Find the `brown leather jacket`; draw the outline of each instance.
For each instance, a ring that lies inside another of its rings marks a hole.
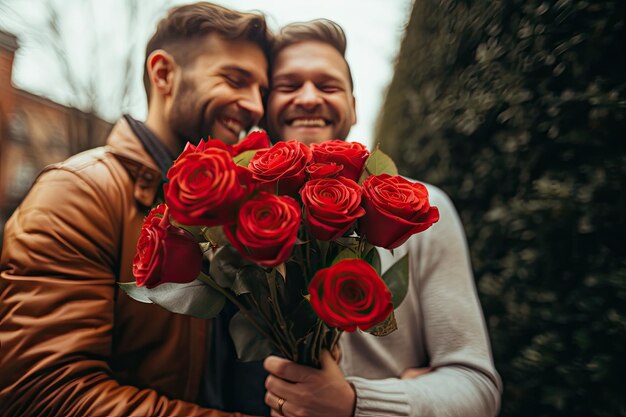
[[[170,313],[162,308],[129,299],[115,283],[132,281],[132,259],[146,208],[152,204],[161,174],[125,121],[117,123],[109,137],[106,146],[85,152],[44,170],[21,205],[6,224],[0,268],[0,416],[235,416],[240,415],[201,408],[187,401],[196,401],[205,363],[208,322]]]

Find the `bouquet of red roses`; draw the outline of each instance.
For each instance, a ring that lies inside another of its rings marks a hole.
[[[425,230],[439,219],[438,208],[430,206],[426,186],[400,177],[392,160],[378,149],[370,153],[363,145],[336,140],[308,146],[293,140],[271,145],[266,133],[254,132],[238,145],[230,146],[216,140],[201,141],[197,146],[188,144],[169,170],[164,188],[165,202],[152,210],[143,223],[133,267],[136,282],[119,284],[130,296],[140,301],[155,303],[171,311],[203,318],[216,317],[228,299],[240,309],[230,321],[230,331],[240,360],[257,360],[275,352],[297,362],[318,366],[321,349],[333,350],[342,331],[352,332],[358,329],[382,336],[396,329],[393,311],[406,294],[408,279],[408,257],[403,257],[382,275],[379,248],[393,250],[414,234]]]

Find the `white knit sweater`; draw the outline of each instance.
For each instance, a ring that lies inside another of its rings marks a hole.
[[[355,417],[387,416],[442,417],[492,417],[498,413],[502,388],[501,380],[494,367],[486,327],[476,292],[463,228],[453,204],[443,191],[428,184],[431,204],[439,208],[440,220],[428,230],[412,237],[392,254],[388,251],[380,249],[383,272],[409,251],[409,288],[406,298],[395,311],[398,330],[386,337],[376,337],[363,332],[345,333],[341,339],[342,359],[341,366],[357,393]],[[433,372],[411,380],[399,380],[399,376],[406,368],[432,366]]]

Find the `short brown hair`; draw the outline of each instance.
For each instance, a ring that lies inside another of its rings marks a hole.
[[[347,42],[344,30],[336,22],[326,19],[317,19],[306,22],[297,22],[285,25],[275,37],[272,47],[270,58],[270,65],[272,66],[273,62],[279,53],[287,47],[300,42],[309,41],[319,41],[328,44],[338,51],[346,63],[351,88],[353,88],[353,81],[350,67],[345,57]]]
[[[217,33],[227,40],[243,40],[257,44],[262,50],[265,55],[269,57],[272,36],[267,26],[265,15],[259,12],[251,13],[240,12],[206,2],[199,2],[170,9],[166,17],[159,22],[155,32],[147,44],[144,65],[144,84],[148,100],[150,96],[150,82],[147,67],[147,59],[152,52],[158,49],[163,49],[173,56],[177,64],[183,66],[195,59],[202,49],[195,47],[199,42],[193,42],[212,33]]]

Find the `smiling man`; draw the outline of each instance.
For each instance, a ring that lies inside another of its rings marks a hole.
[[[493,364],[488,337],[474,283],[464,232],[453,204],[443,191],[431,185],[427,185],[431,205],[439,207],[440,219],[433,227],[412,237],[393,252],[380,250],[383,271],[407,254],[409,259],[407,296],[394,312],[399,330],[380,338],[364,332],[343,333],[340,342],[342,357],[340,368],[328,354],[322,358],[322,369],[307,368],[278,357],[270,357],[263,362],[271,375],[266,379],[266,403],[273,408],[273,416],[358,417],[380,416],[489,417],[497,414],[500,400],[501,382]],[[286,25],[277,36],[271,58],[272,74],[268,110],[268,127],[273,138],[296,139],[309,144],[321,143],[330,139],[345,139],[356,120],[350,69],[345,59],[346,41],[343,30],[334,21],[322,20]]]
[[[178,155],[187,141],[196,142],[209,136],[230,144],[237,143],[241,133],[259,122],[264,113],[262,100],[268,89],[267,62],[264,49],[252,40],[246,40],[244,28],[237,28],[223,32],[214,30],[205,34],[201,24],[189,22],[190,27],[184,29],[184,17],[178,24],[190,41],[181,39],[166,31],[157,34],[147,43],[144,82],[149,101],[149,111],[146,126],[156,133],[174,155]]]
[[[210,322],[172,313],[152,304],[142,304],[126,296],[116,283],[133,281],[132,262],[143,219],[155,199],[167,169],[188,140],[196,143],[207,135],[234,144],[242,131],[257,123],[263,114],[262,97],[267,89],[267,56],[271,39],[263,14],[239,12],[203,2],[174,8],[159,24],[147,47],[144,79],[148,100],[148,116],[145,124],[125,115],[114,127],[104,147],[90,150],[44,170],[6,225],[0,268],[0,416],[125,416],[242,416],[209,408],[221,408],[221,383],[205,377],[204,369],[213,370],[217,362],[208,358],[209,335],[216,334]]]
[[[353,93],[353,82],[349,66],[344,57],[346,45],[336,27],[320,25],[311,29],[318,32],[312,35],[307,31],[299,32],[297,24],[291,24],[282,32],[283,36],[277,39],[273,47],[272,74],[271,78],[272,92],[269,98],[267,124],[271,138],[283,140],[297,139],[307,144],[320,143],[329,139],[344,139],[356,121],[356,103]]]

